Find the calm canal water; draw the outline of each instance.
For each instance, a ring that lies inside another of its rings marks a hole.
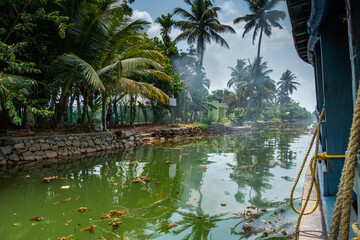
[[[289,236],[293,231],[298,216],[289,209],[288,200],[292,184],[311,138],[310,135],[259,132],[250,134],[223,136],[218,138],[172,143],[167,143],[154,146],[144,146],[134,151],[125,153],[103,153],[94,157],[48,162],[29,170],[24,170],[15,174],[3,174],[0,178],[0,239],[67,239],[203,239],[276,239]],[[44,177],[56,176],[59,178],[47,183],[41,181]],[[299,198],[302,190],[300,185],[294,195]],[[29,220],[38,217],[38,221]],[[297,207],[301,200],[297,199]]]

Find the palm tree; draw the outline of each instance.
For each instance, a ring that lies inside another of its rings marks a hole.
[[[84,2],[75,7],[73,19],[75,27],[69,32],[65,45],[67,53],[60,56],[55,63],[57,75],[56,79],[61,87],[60,100],[56,107],[55,123],[60,123],[62,117],[66,112],[72,87],[79,83],[83,98],[84,105],[83,110],[82,123],[84,122],[87,112],[89,98],[96,91],[101,91],[103,98],[103,113],[104,111],[104,103],[110,92],[115,89],[127,89],[148,96],[157,96],[157,99],[166,103],[168,100],[167,95],[155,88],[149,84],[138,84],[130,79],[131,75],[138,74],[151,74],[158,78],[163,79],[170,80],[171,78],[163,72],[163,68],[162,63],[166,61],[166,57],[159,53],[148,48],[146,44],[140,44],[144,36],[138,34],[138,30],[149,23],[139,20],[129,23],[125,18],[112,13],[119,10],[108,8],[115,1],[108,1],[100,6]],[[114,87],[115,84],[118,88]]]
[[[169,35],[171,32],[172,28],[176,22],[172,19],[173,15],[173,14],[168,13],[167,15],[161,15],[161,17],[156,18],[155,22],[160,24],[161,28],[161,32],[160,32],[164,42],[166,48],[167,47],[168,47],[171,40],[170,36]]]
[[[249,79],[245,59],[238,59],[235,68],[231,67],[227,67],[231,70],[230,76],[231,74],[231,79],[229,80],[227,84],[228,88],[234,87],[235,91],[240,103],[240,107],[243,103],[243,98],[246,97],[246,91],[249,87]]]
[[[277,82],[278,90],[283,92],[288,95],[292,94],[294,90],[298,90],[297,89],[296,85],[300,85],[298,82],[294,81],[296,79],[296,75],[289,70],[287,69],[282,75],[280,79],[281,80]]]
[[[242,37],[244,37],[251,29],[255,29],[254,30],[252,39],[253,45],[260,29],[258,45],[257,58],[261,57],[260,56],[260,51],[263,32],[269,37],[272,33],[272,26],[277,28],[282,29],[282,26],[277,22],[281,19],[282,21],[286,16],[285,12],[277,10],[271,10],[282,0],[244,0],[248,5],[251,14],[246,14],[248,15],[238,17],[234,19],[234,24],[241,22],[246,22],[244,27],[244,31]]]
[[[234,29],[230,26],[221,24],[218,18],[218,12],[222,8],[218,7],[214,7],[212,2],[209,0],[183,0],[186,4],[190,5],[191,9],[189,12],[181,8],[177,8],[174,10],[174,14],[178,14],[186,20],[182,21],[175,22],[175,27],[179,28],[183,32],[175,39],[175,43],[182,40],[187,40],[188,44],[190,45],[196,42],[197,46],[196,48],[199,61],[200,68],[202,67],[204,55],[207,43],[214,41],[222,46],[229,48],[229,46],[225,40],[218,34],[227,33],[236,33]]]

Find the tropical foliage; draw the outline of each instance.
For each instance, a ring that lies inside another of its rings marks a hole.
[[[260,54],[261,44],[263,34],[264,32],[266,36],[270,37],[272,33],[272,29],[273,27],[281,29],[283,27],[279,24],[279,20],[283,20],[286,16],[285,12],[278,10],[272,9],[282,0],[243,0],[246,2],[251,13],[244,16],[241,16],[234,19],[234,24],[242,22],[246,22],[244,28],[243,37],[249,32],[253,29],[252,43],[254,43],[259,33],[258,47],[257,54],[257,58],[260,58]]]
[[[189,45],[196,43],[196,49],[199,60],[199,66],[202,67],[203,63],[204,55],[206,48],[206,44],[209,44],[212,40],[224,47],[229,48],[227,41],[219,34],[228,33],[236,33],[234,29],[227,25],[221,24],[218,18],[218,13],[221,8],[214,6],[211,0],[185,0],[183,1],[191,7],[190,11],[187,11],[181,8],[175,8],[174,13],[179,15],[186,20],[176,22],[175,26],[183,32],[174,40],[177,42],[183,40],[187,40]]]

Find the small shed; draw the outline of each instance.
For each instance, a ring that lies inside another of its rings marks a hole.
[[[228,108],[227,104],[217,101],[219,100],[215,100],[211,102],[208,103],[210,104],[216,108],[208,111],[208,114],[210,114],[214,117],[214,121],[221,121],[221,120],[226,118],[226,111]]]

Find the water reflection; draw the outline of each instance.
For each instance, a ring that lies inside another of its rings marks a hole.
[[[72,239],[97,239],[101,237],[115,239],[233,239],[246,238],[255,239],[261,237],[266,228],[272,228],[264,223],[269,219],[279,217],[278,224],[282,230],[291,231],[292,223],[297,217],[288,211],[287,202],[288,193],[283,189],[290,189],[292,183],[290,176],[294,175],[298,168],[297,160],[303,156],[305,147],[310,140],[310,136],[260,132],[245,135],[225,136],[218,138],[142,147],[134,151],[107,153],[86,157],[45,162],[37,165],[33,164],[16,169],[8,169],[2,176],[0,183],[0,210],[3,214],[0,223],[0,237],[10,239],[47,239],[68,236]],[[117,228],[112,229],[108,222],[99,218],[111,210],[126,210],[126,215],[120,219],[124,222]],[[263,214],[249,223],[240,217],[239,212],[246,211],[248,206],[261,210]],[[39,182],[44,176],[56,176],[64,178],[47,184]],[[93,224],[97,225],[94,235],[79,230]],[[28,219],[37,216],[44,216],[44,221],[33,223]],[[73,211],[80,207],[87,207],[91,210],[81,214]],[[151,180],[134,183],[134,180],[145,177]],[[253,228],[251,233],[244,231],[244,224]],[[60,189],[67,184],[69,189]],[[30,173],[31,178],[23,178]],[[282,213],[275,216],[274,211]]]

